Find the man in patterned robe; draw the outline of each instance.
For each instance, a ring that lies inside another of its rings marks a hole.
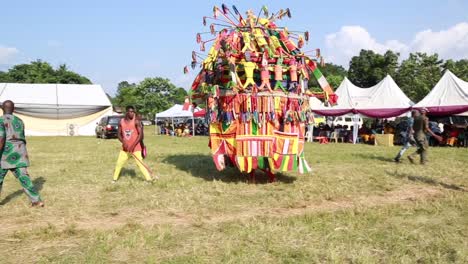
[[[9,100],[3,102],[2,108],[4,115],[0,117],[0,153],[1,157],[0,162],[0,194],[3,184],[4,178],[9,170],[19,180],[25,192],[31,201],[32,206],[44,207],[44,203],[41,198],[38,192],[35,188],[29,176],[27,169],[29,165],[29,160],[26,147],[26,143],[24,131],[24,125],[22,120],[13,114],[14,110],[14,103]]]

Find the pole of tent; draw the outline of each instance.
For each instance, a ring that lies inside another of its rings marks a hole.
[[[195,127],[194,116],[192,116],[192,133],[194,137],[195,135]]]
[[[175,128],[174,124],[173,117],[171,117],[172,128],[174,133],[175,133]]]
[[[313,142],[313,138],[314,124],[310,124],[310,133],[309,138],[310,136],[310,142]]]
[[[358,114],[354,114],[353,117],[353,144],[356,144],[358,133],[359,120],[359,116]]]
[[[158,119],[155,114],[154,119],[154,134],[157,135],[158,133]]]
[[[311,142],[313,141],[313,133],[314,125],[310,123],[309,125],[308,123],[308,135],[306,139],[306,141]]]

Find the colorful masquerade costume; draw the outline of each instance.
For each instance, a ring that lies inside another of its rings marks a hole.
[[[233,5],[234,14],[224,3],[221,8],[215,7],[213,20],[225,22],[210,25],[211,33],[217,36],[212,40],[202,42],[201,35],[197,33],[197,41],[204,47],[205,42],[214,41],[212,49],[208,55],[210,65],[205,62],[200,64],[202,68],[192,85],[191,95],[193,100],[199,100],[207,105],[207,120],[210,124],[210,139],[209,144],[217,170],[221,170],[230,165],[236,166],[240,171],[249,173],[257,169],[287,171],[309,172],[310,168],[304,157],[304,146],[305,124],[310,118],[309,96],[316,96],[334,105],[337,99],[328,83],[321,74],[314,59],[309,57],[297,47],[302,47],[304,40],[303,36],[295,36],[301,43],[297,45],[289,38],[294,33],[288,33],[285,28],[278,28],[274,22],[290,15],[289,8],[270,16],[266,7],[262,8],[266,18],[257,18],[250,9],[245,20]],[[226,69],[230,69],[231,78],[211,80],[200,82],[201,76],[207,75],[212,69]],[[326,92],[317,94],[308,91],[307,82],[309,78],[309,71],[320,77],[319,85]],[[240,39],[235,42],[244,45],[226,45],[234,35]],[[198,65],[197,56],[202,56],[194,52],[192,67]],[[214,28],[224,24],[229,24],[218,31]],[[272,91],[271,82],[275,82],[276,91]],[[308,40],[308,32],[305,32],[305,40]],[[245,89],[251,85],[254,89]]]

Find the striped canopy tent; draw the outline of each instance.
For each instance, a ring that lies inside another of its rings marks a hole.
[[[355,85],[346,77],[336,91],[338,98],[337,105],[329,107],[321,104],[311,108],[313,112],[326,116],[340,116],[348,114],[353,114],[353,142],[356,143],[358,132],[358,125],[359,115],[377,118],[388,118],[402,115],[409,111],[414,103],[404,94],[389,74],[384,79],[374,86],[367,88],[362,88]]]
[[[389,74],[384,79],[374,86],[367,88],[362,88],[355,85],[347,78],[344,79],[336,91],[338,98],[337,105],[329,107],[322,105],[312,108],[312,111],[325,116],[339,116],[352,113],[377,118],[385,118],[399,116],[409,111],[414,103],[404,94]]]

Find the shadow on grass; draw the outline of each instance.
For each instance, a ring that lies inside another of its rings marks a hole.
[[[168,163],[175,165],[177,169],[187,172],[198,178],[201,178],[207,181],[217,180],[228,183],[248,182],[248,174],[242,173],[235,167],[229,167],[222,171],[218,171],[214,165],[212,157],[207,155],[193,154],[186,154],[182,155],[175,155],[169,156],[162,161]],[[296,178],[279,173],[275,173],[277,182],[290,183],[294,182]],[[256,184],[263,184],[268,183],[268,178],[265,173],[258,171],[256,174]]]
[[[380,156],[370,153],[356,153],[355,156],[363,159],[376,160],[387,162],[390,162],[395,163],[394,158],[395,157]],[[396,156],[396,153],[395,154]]]
[[[436,186],[441,186],[444,188],[457,191],[468,192],[464,187],[459,185],[453,184],[448,184],[428,177],[411,175],[407,173],[389,172],[387,171],[386,173],[391,176],[400,179],[405,179],[416,182],[421,182],[429,185]]]
[[[4,205],[16,198],[24,193],[25,192],[21,189],[10,194],[3,199],[0,203],[0,205]],[[36,178],[32,181],[37,191],[39,192],[42,190],[43,186],[46,181],[43,177],[39,177],[37,178]]]
[[[143,174],[141,172],[137,167],[133,169],[123,167],[120,173],[119,180],[123,178],[128,177],[133,180],[135,180],[146,181]]]
[[[120,178],[125,177],[135,178],[137,177],[137,173],[136,173],[135,169],[122,168],[121,172],[120,173]]]

